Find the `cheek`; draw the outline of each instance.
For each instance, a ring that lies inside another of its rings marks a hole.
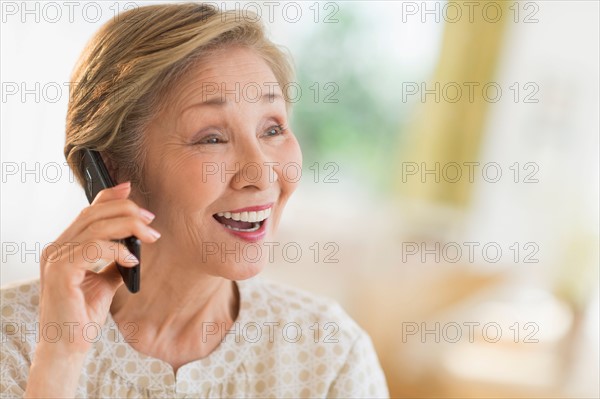
[[[280,180],[280,184],[284,195],[290,195],[296,188],[300,181],[302,172],[302,155],[300,147],[294,136],[289,140],[277,152],[277,157],[276,161],[279,165],[278,172]]]
[[[153,183],[151,197],[153,202],[160,208],[164,208],[166,211],[175,209],[179,212],[190,213],[206,208],[219,195],[223,188],[223,183],[219,180],[219,175],[215,172],[218,162],[207,160],[198,156],[180,154],[174,157],[170,157],[166,153],[154,168],[147,171],[147,175]]]

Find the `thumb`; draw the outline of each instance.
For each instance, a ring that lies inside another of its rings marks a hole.
[[[107,284],[113,296],[118,288],[124,283],[121,275],[116,265],[115,260],[107,266],[102,269],[98,274]]]

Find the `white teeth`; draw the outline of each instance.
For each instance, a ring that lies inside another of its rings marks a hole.
[[[237,221],[252,222],[260,222],[266,219],[270,216],[271,212],[271,208],[267,208],[269,209],[259,211],[243,212],[239,213],[225,212],[220,212],[216,215]]]
[[[261,211],[256,212],[256,217],[253,221],[265,220],[265,212],[261,210]]]
[[[255,211],[250,211],[252,212],[248,212],[248,217],[247,221],[252,222],[256,222],[257,220],[257,212]]]
[[[236,231],[251,232],[256,231],[261,227],[260,223],[256,222],[255,222],[252,227],[248,229],[244,229],[238,228],[224,224],[224,226],[232,230]]]

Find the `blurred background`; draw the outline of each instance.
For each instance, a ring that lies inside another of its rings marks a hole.
[[[599,2],[591,1],[358,2],[235,2],[219,6],[259,12],[275,42],[288,48],[296,61],[298,93],[291,124],[305,155],[301,186],[290,201],[280,227],[279,240],[289,251],[275,251],[275,260],[264,275],[336,299],[372,337],[393,397],[599,397],[599,192],[598,188],[599,110]],[[83,46],[103,22],[125,9],[145,2],[79,2],[70,15],[66,3],[2,2],[1,53],[2,106],[1,120],[2,190],[1,196],[2,284],[38,276],[37,255],[44,243],[52,242],[87,203],[83,192],[69,174],[62,153],[69,75]]]

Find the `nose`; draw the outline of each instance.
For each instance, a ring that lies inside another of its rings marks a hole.
[[[254,189],[261,191],[268,189],[270,185],[274,183],[279,179],[275,169],[278,164],[265,154],[258,143],[244,143],[242,148],[239,149],[236,163],[236,172],[231,181],[232,188],[238,190],[255,188]]]

